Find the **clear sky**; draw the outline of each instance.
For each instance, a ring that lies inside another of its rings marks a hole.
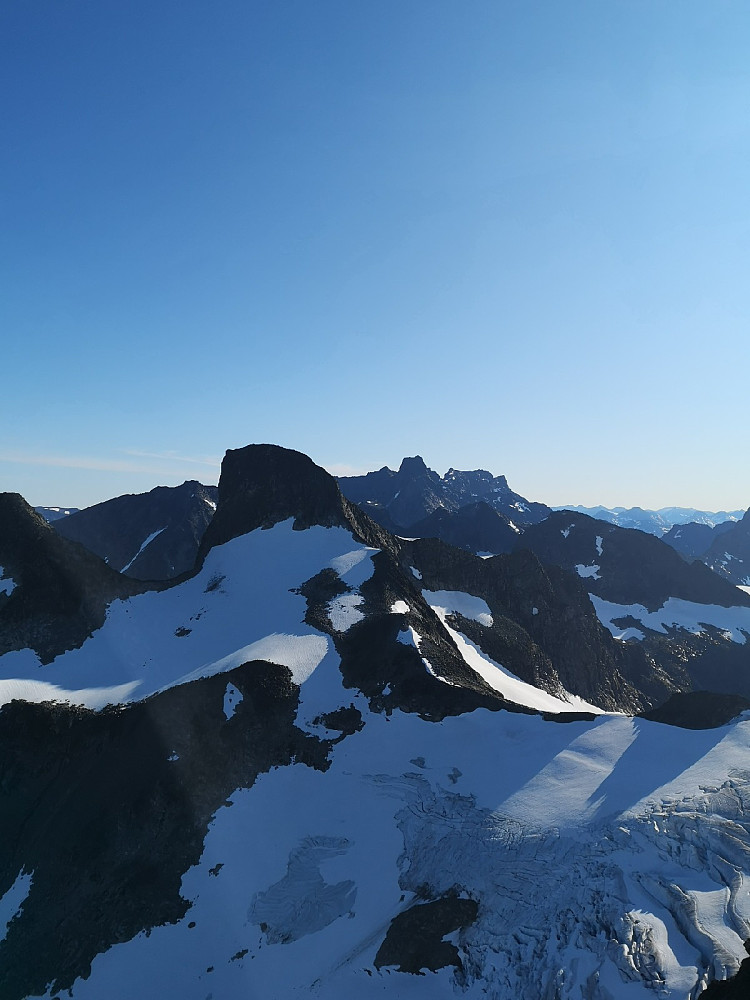
[[[745,1],[703,0],[360,0],[0,0],[0,94],[3,154],[0,160],[0,490],[18,490],[33,504],[81,505],[190,478],[214,483],[226,448],[268,441],[300,449],[333,471],[367,471],[419,452],[434,469],[487,467],[528,498],[558,503],[735,508],[750,506],[746,419],[750,321],[750,7]]]

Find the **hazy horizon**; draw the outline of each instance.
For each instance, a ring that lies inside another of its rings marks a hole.
[[[182,472],[164,470],[161,479],[156,478],[159,474],[155,469],[134,465],[132,469],[116,468],[114,462],[110,468],[96,469],[84,465],[85,460],[79,459],[74,471],[87,473],[89,487],[88,500],[84,503],[53,500],[46,501],[23,495],[31,506],[85,508],[121,495],[143,493],[160,486],[178,486],[193,479],[206,485],[218,485],[219,463],[212,464],[209,460],[187,459],[192,464],[183,466]],[[657,510],[673,507],[691,508],[712,512],[746,510],[750,504],[707,506],[686,502],[671,502],[651,504],[637,501],[631,502],[569,499],[551,499],[545,495],[534,495],[526,490],[504,471],[482,465],[473,467],[485,469],[495,475],[505,475],[511,489],[532,501],[542,502],[551,507],[581,506],[590,508],[600,506],[609,508],[622,507],[626,509],[637,507],[650,510]],[[404,457],[368,466],[352,466],[339,463],[323,463],[312,458],[334,476],[355,476],[378,470],[386,466],[396,472]],[[112,475],[119,484],[131,483],[112,493],[106,493],[106,483]],[[459,468],[453,464],[437,468],[425,459],[427,466],[442,477],[452,468]],[[215,475],[202,474],[200,466],[204,469],[215,468]],[[163,461],[167,456],[150,456]],[[127,466],[128,460],[124,459],[121,464]],[[175,464],[186,459],[174,459]],[[21,490],[8,490],[15,493]]]

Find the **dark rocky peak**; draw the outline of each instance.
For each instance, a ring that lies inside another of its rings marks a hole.
[[[537,523],[549,515],[550,509],[546,505],[530,501],[511,490],[505,476],[495,476],[485,470],[462,471],[451,469],[441,481],[448,506],[460,507],[482,501],[488,504],[495,510],[522,527],[528,524]]]
[[[209,549],[258,528],[267,528],[293,517],[295,529],[300,530],[316,525],[345,527],[361,537],[385,536],[361,511],[354,518],[351,506],[341,494],[335,478],[302,453],[275,445],[261,444],[228,451],[223,460],[218,494],[219,500],[215,515],[205,534],[200,547],[199,560],[204,558]]]
[[[397,473],[386,468],[358,477],[342,477],[339,482],[342,491],[346,497],[361,506],[376,521],[390,530],[407,535],[410,527],[440,509],[451,511],[482,501],[521,527],[543,520],[551,512],[546,505],[528,501],[510,489],[505,476],[494,476],[486,470],[461,471],[451,468],[443,478],[427,467],[421,457],[404,458]],[[479,547],[488,550],[493,547],[488,544]]]
[[[116,597],[123,597],[143,591],[143,585],[123,577],[82,546],[62,537],[16,493],[0,493],[0,564],[3,568],[6,586],[0,593],[0,654],[30,646],[45,663],[64,650],[79,646],[92,631],[103,624],[108,604]]]
[[[421,456],[416,456],[412,457],[405,457],[401,463],[397,475],[404,477],[413,478],[425,475],[430,477],[439,478],[436,473],[428,468]]]
[[[469,487],[474,487],[486,490],[488,486],[492,486],[502,489],[509,489],[506,476],[495,476],[490,472],[482,469],[467,471],[458,470],[450,468],[443,478],[445,483],[458,484]]]

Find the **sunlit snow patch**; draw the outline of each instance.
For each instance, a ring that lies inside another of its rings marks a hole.
[[[392,604],[391,609],[391,613],[400,614],[405,614],[409,612],[409,605],[405,601],[401,600],[397,600]]]
[[[332,626],[337,632],[345,632],[354,624],[364,619],[365,615],[357,607],[363,603],[364,599],[360,594],[352,593],[346,593],[331,600],[328,606],[328,616]]]
[[[408,626],[406,630],[399,632],[397,639],[399,642],[405,645],[410,645],[419,650],[419,643],[421,640],[421,636],[415,631],[413,627]]]
[[[353,586],[359,586],[371,577],[373,571],[372,556],[381,550],[374,548],[362,547],[336,557],[330,561],[329,565],[342,578],[346,577],[346,582]]]
[[[458,614],[468,619],[473,620],[486,627],[491,627],[494,621],[487,603],[482,599],[463,592],[453,591],[441,591],[433,592],[424,590],[423,595],[428,604],[443,617],[450,614]]]
[[[592,578],[596,580],[600,579],[599,571],[601,566],[595,564],[589,565],[578,564],[574,567],[581,578]]]
[[[456,644],[465,662],[481,676],[495,690],[514,703],[527,706],[541,711],[558,713],[562,712],[581,711],[601,713],[602,709],[577,696],[566,693],[564,698],[550,694],[520,679],[490,658],[477,646],[460,633],[444,623],[446,628]]]
[[[136,681],[108,687],[95,687],[70,690],[49,682],[20,678],[0,679],[0,706],[16,700],[34,703],[55,702],[64,702],[96,710],[100,709],[110,704],[127,701],[141,683]]]
[[[229,682],[226,687],[223,703],[223,710],[227,720],[231,719],[235,712],[237,707],[243,699],[243,695],[236,686]]]
[[[589,595],[599,620],[617,638],[644,638],[643,634],[633,628],[624,630],[614,623],[622,619],[633,618],[646,628],[665,635],[669,627],[682,628],[696,635],[704,632],[706,626],[712,626],[726,632],[734,642],[744,645],[750,632],[750,607],[724,607],[716,605],[706,605],[670,597],[658,611],[650,612],[641,604],[621,605],[606,601],[593,594]]]
[[[124,566],[120,572],[124,573],[128,570],[140,555],[152,541],[166,529],[166,526],[149,535],[143,542],[138,550],[128,563]]]
[[[6,577],[4,568],[0,565],[0,592],[9,595],[12,593],[16,586],[15,581],[9,577]]]
[[[324,636],[314,635],[295,635],[273,634],[241,648],[219,660],[204,665],[170,683],[167,688],[231,670],[253,660],[261,660],[289,668],[294,682],[299,685],[308,679],[325,656],[328,650],[328,641]]]
[[[4,940],[10,923],[18,915],[31,888],[33,873],[26,873],[22,870],[18,875],[12,885],[5,893],[0,900],[0,941]]]

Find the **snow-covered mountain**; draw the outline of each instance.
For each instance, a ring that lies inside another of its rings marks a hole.
[[[743,516],[743,510],[713,512],[681,507],[668,507],[652,510],[635,507],[630,508],[618,507],[610,508],[602,506],[589,507],[578,505],[567,505],[554,508],[558,510],[571,510],[624,527],[638,529],[659,536],[667,534],[673,526],[691,523],[700,524],[712,528],[726,521],[737,521]]]
[[[218,487],[204,485],[194,481],[187,481],[177,488],[158,487],[147,493],[121,496],[70,514],[67,518],[52,520],[53,526],[62,536],[81,543],[105,560],[110,566],[127,575],[142,580],[170,579],[192,570],[200,542],[216,508]]]
[[[736,650],[736,687],[747,672],[748,602],[742,592],[697,566],[684,596],[671,593],[664,566],[642,592],[635,577],[622,583],[645,597],[638,621],[656,639],[618,638],[600,622],[603,604],[632,597],[630,590],[596,597],[619,539],[586,517],[539,532],[534,548],[484,559],[435,539],[400,540],[342,496],[332,478],[301,454],[267,445],[226,453],[216,507],[189,575],[155,584],[127,578],[48,526],[17,496],[0,498],[0,930],[0,998],[72,996],[73,1000],[288,998],[543,998],[547,1000],[629,1000],[653,997],[696,998],[708,982],[737,973],[750,935],[750,727],[740,698],[706,695],[675,703],[681,680],[673,666],[685,641],[706,636]],[[621,713],[661,706],[661,718],[718,728],[686,729]],[[690,604],[697,619],[668,621],[671,600]],[[717,607],[728,617],[720,626],[708,623]],[[682,690],[696,687],[686,671]]]

